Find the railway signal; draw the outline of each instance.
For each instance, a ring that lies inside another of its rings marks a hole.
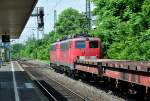
[[[2,35],[2,42],[6,43],[4,42],[10,42],[10,35]]]
[[[37,39],[39,39],[39,32],[45,33],[44,32],[44,7],[39,7],[35,8],[35,9],[32,14],[31,16],[34,17],[38,18],[37,19]]]
[[[44,9],[45,8],[41,7],[36,10],[38,10],[37,14],[38,14],[37,18],[38,24],[38,28],[39,30],[43,30],[44,28]]]

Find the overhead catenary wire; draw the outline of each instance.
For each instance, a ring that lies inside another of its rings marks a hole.
[[[50,13],[44,14],[47,16],[51,14],[51,12],[52,12],[57,9],[55,8],[64,0],[61,0],[57,1],[55,5],[50,9]],[[46,1],[48,2],[49,0]]]

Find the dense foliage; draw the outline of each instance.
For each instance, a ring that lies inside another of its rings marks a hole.
[[[12,47],[12,51],[11,51],[13,55],[13,58],[16,58],[20,57],[20,53],[22,49],[23,51],[24,45],[22,44],[16,43],[18,44],[14,44]]]
[[[56,25],[57,33],[63,36],[71,34],[77,34],[82,32],[86,30],[87,29],[84,29],[86,23],[85,20],[85,16],[83,14],[79,13],[80,12],[76,10],[71,8],[69,8],[63,11],[62,12],[59,16],[58,21]]]
[[[150,58],[150,0],[93,0],[93,1],[96,6],[94,13],[97,17],[97,26],[96,30],[93,31],[95,36],[97,36],[101,38],[104,43],[105,50],[105,54],[108,58],[121,59],[140,60],[149,60]]]
[[[140,60],[150,60],[150,0],[92,0],[96,7],[95,8],[93,12],[96,17],[97,17],[96,22],[96,29],[91,29],[91,34],[97,37],[101,38],[104,44],[104,51],[105,57],[109,58],[118,59]],[[14,57],[18,56],[34,58],[43,59],[48,59],[49,57],[49,53],[48,55],[50,44],[63,37],[70,34],[75,34],[80,33],[86,31],[84,28],[86,21],[84,15],[80,13],[76,10],[70,8],[65,10],[59,15],[57,24],[56,25],[56,34],[55,32],[51,32],[46,36],[42,39],[38,40],[33,39],[35,38],[30,38],[23,47],[18,46],[22,48],[14,48]],[[13,47],[18,47],[17,45]],[[20,51],[18,50],[21,49]]]
[[[36,40],[35,38],[29,38],[25,45],[19,44],[14,44],[12,48],[13,48],[12,52],[13,58],[20,58],[22,57],[35,59],[48,60],[49,58],[49,52],[50,44],[57,40],[58,39],[58,35],[53,32],[50,33],[46,35],[45,35],[43,39]]]

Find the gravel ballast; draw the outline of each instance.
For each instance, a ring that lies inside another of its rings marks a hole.
[[[99,89],[95,87],[82,82],[79,79],[78,81],[68,77],[64,74],[57,73],[52,69],[49,67],[48,68],[48,64],[44,62],[37,60],[29,60],[31,61],[27,61],[27,62],[35,64],[38,64],[40,68],[35,68],[38,69],[42,72],[41,73],[49,77],[50,78],[55,80],[68,88],[73,91],[77,93],[83,97],[86,98],[87,101],[125,101],[125,100],[119,97],[114,95],[110,92],[106,92],[103,90]]]

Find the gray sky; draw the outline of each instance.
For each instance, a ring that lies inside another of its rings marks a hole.
[[[50,32],[52,29],[53,31],[54,21],[54,9],[56,9],[58,14],[59,14],[65,9],[71,7],[80,11],[81,12],[85,11],[85,1],[87,0],[39,0],[36,6],[36,7],[40,7],[43,6],[44,8],[45,15],[44,18],[45,27],[44,32],[46,34]],[[33,37],[34,34],[35,38],[37,36],[37,32],[36,28],[30,28],[33,27],[37,27],[36,18],[32,17],[31,16],[25,28],[21,34],[20,38],[14,41],[17,42],[22,43],[28,39],[28,37]],[[40,37],[42,36],[40,33]]]

